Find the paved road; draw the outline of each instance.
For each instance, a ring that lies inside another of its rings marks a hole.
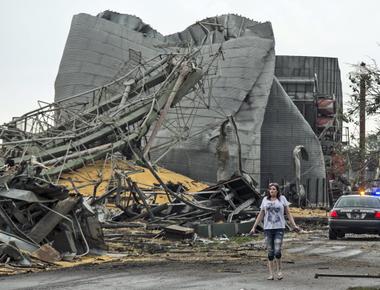
[[[80,290],[93,289],[198,289],[298,289],[347,289],[351,286],[375,286],[380,287],[380,279],[336,278],[314,278],[314,273],[359,274],[380,274],[380,268],[378,263],[380,259],[378,251],[380,244],[380,238],[358,238],[354,236],[344,240],[328,241],[324,234],[315,234],[299,241],[290,239],[285,241],[286,252],[284,265],[286,277],[281,281],[269,281],[265,280],[267,273],[265,261],[253,258],[230,262],[217,261],[212,263],[185,263],[169,261],[165,263],[147,264],[123,264],[103,265],[41,273],[21,275],[12,277],[0,278],[0,290],[27,289],[50,289],[61,290],[76,289]]]
[[[374,265],[380,265],[380,237],[372,235],[360,235],[348,234],[344,239],[332,240],[328,240],[327,236],[324,231],[319,231],[314,234],[308,235],[307,239],[291,240],[287,243],[289,244],[287,251],[289,253],[300,254],[310,256],[316,256],[329,257],[339,259],[343,259],[345,258],[357,261],[367,262]]]

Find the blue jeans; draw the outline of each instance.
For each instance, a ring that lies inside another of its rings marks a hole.
[[[284,229],[280,228],[281,229],[274,229],[264,230],[265,238],[267,246],[268,254],[268,260],[271,261],[275,259],[273,258],[280,259],[282,255],[281,254],[282,243],[284,234]]]

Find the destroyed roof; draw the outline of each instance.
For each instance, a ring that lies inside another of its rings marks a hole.
[[[177,139],[189,139],[190,146],[195,149],[207,142],[219,125],[229,115],[235,116],[238,111],[249,111],[246,117],[252,124],[248,126],[242,123],[237,125],[241,135],[245,169],[257,179],[259,175],[257,168],[260,159],[259,155],[248,154],[249,148],[255,147],[254,152],[258,154],[260,145],[259,139],[253,137],[259,133],[267,99],[273,79],[274,65],[274,42],[272,29],[270,23],[259,23],[234,15],[226,15],[199,22],[195,25],[190,26],[189,30],[199,29],[196,42],[203,37],[205,45],[201,48],[199,58],[205,63],[210,62],[221,49],[222,56],[217,59],[210,69],[210,76],[202,80],[201,87],[206,93],[193,93],[187,96],[180,109],[181,115],[186,116],[183,122],[177,120],[177,109],[170,110],[168,123],[174,124],[173,128],[160,131],[156,145],[168,140],[164,133],[173,130],[179,132]],[[161,37],[153,38],[142,38],[140,33],[109,21],[83,14],[74,17],[72,27],[82,27],[82,30],[71,29],[68,38],[68,43],[65,48],[56,82],[56,100],[63,99],[67,92],[76,93],[84,90],[84,86],[89,87],[99,85],[105,80],[104,73],[109,71],[109,76],[115,75],[125,61],[131,61],[131,50],[141,52],[141,59],[146,59],[163,52],[176,50],[178,46],[174,47],[166,46],[175,42],[179,47],[186,43],[191,44],[192,40],[183,35],[191,35],[193,32],[169,36],[164,41]],[[197,171],[193,164],[190,170],[183,170],[189,166],[178,162],[179,158],[163,164],[183,173],[188,174],[196,179],[208,181],[215,181],[215,161],[211,159],[207,164],[197,165]],[[254,104],[258,105],[253,114],[251,108],[244,108],[244,102],[253,93],[256,97]],[[79,39],[87,39],[92,45],[78,51]],[[230,28],[219,31],[215,28],[219,22]],[[209,152],[199,152],[198,157],[210,159]],[[88,72],[86,67],[95,64],[99,69]],[[78,69],[73,67],[71,62],[75,59],[76,63],[82,64]],[[106,49],[99,41],[106,42],[110,49]],[[174,38],[184,38],[181,45]],[[233,165],[227,171],[231,174],[234,170]],[[82,57],[82,51],[92,57]],[[77,76],[75,82],[69,81],[73,76]],[[237,31],[231,28],[239,24]],[[127,49],[127,53],[123,53],[123,48]],[[106,71],[100,68],[107,67]],[[88,83],[85,79],[92,80]],[[111,39],[106,37],[112,35]],[[173,150],[170,155],[175,154]]]
[[[105,10],[97,15],[97,17],[122,25],[128,28],[128,29],[143,33],[145,37],[146,36],[151,36],[155,37],[160,36],[162,35],[154,29],[149,25],[144,23],[139,17],[132,15],[127,14],[123,14],[113,11],[109,10]]]
[[[98,207],[110,200],[119,212],[111,214],[111,221],[144,220],[152,224],[160,222],[158,226],[173,234],[183,234],[191,238],[193,230],[182,226],[191,222],[223,220],[230,222],[252,219],[257,213],[261,196],[256,187],[264,174],[262,152],[286,158],[292,156],[287,151],[301,142],[309,156],[307,178],[312,177],[318,181],[324,174],[320,145],[317,138],[274,76],[274,38],[270,23],[260,23],[235,15],[225,15],[202,20],[179,33],[163,37],[136,17],[107,11],[97,17],[81,14],[74,18],[56,81],[56,102],[38,108],[1,126],[1,148],[4,165],[1,169],[0,184],[1,242],[9,244],[14,243],[34,255],[44,255],[44,249],[53,257],[87,255],[91,248],[105,248],[102,230],[96,213]],[[159,169],[147,160],[148,156],[155,161],[200,180],[220,181],[215,185],[207,187],[188,178]],[[278,131],[272,130],[278,120],[271,119],[273,109],[282,109],[281,120],[292,120],[291,128],[285,127]],[[271,144],[268,132],[293,137],[287,142]],[[126,161],[126,157],[138,159],[145,168],[132,165]],[[288,170],[282,175],[288,179],[294,176]],[[178,222],[181,226],[166,226]],[[293,125],[305,135],[298,134]],[[275,164],[279,168],[287,163]],[[145,174],[148,169],[153,178]]]
[[[195,51],[172,47],[169,54],[162,54],[161,39],[152,39],[148,42],[135,31],[131,31],[126,38],[118,33],[125,28],[108,21],[81,14],[72,21],[74,26],[81,26],[84,30],[71,29],[56,84],[61,80],[65,87],[70,87],[75,90],[81,88],[70,81],[76,74],[63,69],[66,65],[70,66],[72,58],[76,58],[81,65],[77,76],[82,75],[96,83],[104,72],[102,62],[116,57],[115,51],[99,44],[85,48],[101,56],[95,59],[82,58],[75,47],[81,43],[76,41],[85,37],[93,44],[93,40],[105,37],[104,42],[111,41],[113,35],[122,39],[129,50],[127,61],[121,56],[122,67],[114,68],[113,81],[86,92],[61,100],[45,109],[55,111],[50,120],[58,119],[62,121],[39,133],[37,143],[42,149],[34,162],[47,166],[62,164],[55,168],[45,168],[46,176],[60,175],[63,171],[81,167],[84,163],[104,157],[114,151],[137,146],[155,118],[163,118],[157,114],[160,109],[153,110],[154,96],[162,96],[162,101],[157,101],[162,110],[166,98],[170,97],[172,87],[180,74],[179,66],[172,66],[173,50],[179,49],[183,61],[191,56],[192,62],[186,64],[196,76],[186,78],[183,92],[177,94],[186,97],[182,102],[175,98],[163,129],[158,133],[152,155],[168,167],[200,180],[215,181],[218,169],[223,169],[222,176],[229,176],[236,171],[246,171],[259,181],[263,175],[261,171],[262,126],[267,110],[267,103],[273,83],[274,61],[274,41],[270,23],[259,24],[236,16],[223,16],[214,18],[214,23],[209,18],[190,27],[207,28],[198,34],[204,36],[204,45]],[[9,146],[8,155],[32,160],[37,147],[28,145],[37,142],[34,134],[15,130],[12,126],[16,127],[27,119],[33,122],[33,126],[40,126],[41,119],[33,119],[40,113],[40,109],[10,123],[2,135],[8,140],[3,147]],[[313,149],[320,145],[301,117],[293,119],[306,130],[308,140],[305,145],[313,150],[310,162],[320,165],[320,151]],[[230,34],[220,27],[219,22],[233,31],[229,23],[234,26],[240,23],[238,33]],[[324,170],[317,168],[309,173],[316,179],[323,177]],[[297,114],[294,104],[288,101],[287,114]],[[227,121],[230,123],[222,134],[219,127]],[[169,151],[165,145],[169,141],[170,146],[182,142]],[[183,44],[194,41],[182,35]],[[287,148],[299,144],[294,138]],[[155,63],[145,60],[150,53]],[[167,86],[155,88],[161,81]],[[130,49],[139,45],[141,51]],[[216,158],[215,153],[222,156],[222,160]],[[173,74],[177,78],[165,79]],[[197,65],[202,73],[197,75]],[[293,176],[287,172],[286,178]],[[232,127],[236,119],[236,128]],[[226,151],[216,152],[231,147]],[[220,139],[225,134],[225,140]],[[86,36],[82,35],[85,29]],[[243,163],[238,166],[239,160]]]
[[[221,176],[230,176],[236,171],[243,169],[264,187],[268,177],[274,178],[278,181],[283,180],[283,184],[294,182],[294,171],[291,164],[293,148],[303,144],[312,157],[305,163],[303,179],[304,185],[310,179],[312,196],[319,195],[315,200],[327,200],[325,196],[323,156],[319,142],[303,117],[299,118],[296,106],[290,101],[284,113],[288,127],[280,132],[287,141],[281,144],[267,144],[268,138],[263,138],[263,125],[269,97],[273,86],[278,86],[274,79],[275,61],[274,36],[270,22],[260,23],[238,15],[230,14],[206,18],[191,25],[184,31],[165,36],[158,33],[145,35],[137,27],[146,25],[134,16],[114,14],[123,24],[84,14],[74,16],[56,81],[56,99],[60,100],[66,96],[97,86],[112,79],[122,71],[128,71],[128,63],[140,62],[162,54],[171,53],[196,47],[200,49],[197,59],[207,63],[220,53],[207,72],[196,85],[201,90],[191,91],[169,113],[150,151],[154,162],[158,162],[165,167],[198,180],[214,182],[218,179],[217,172],[220,171]],[[287,170],[282,174],[279,166],[275,163],[269,164],[261,154],[263,146],[270,149],[269,154],[275,156],[278,150],[286,161]],[[225,128],[224,139],[220,137],[221,125],[229,119]],[[272,120],[268,119],[266,131],[277,124]],[[292,129],[293,126],[301,129],[301,135]],[[231,123],[234,118],[236,125],[236,131]],[[268,167],[270,171],[263,174],[263,170]],[[131,27],[127,26],[128,20],[132,23]]]

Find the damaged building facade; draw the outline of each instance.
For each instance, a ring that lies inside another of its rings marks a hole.
[[[56,94],[54,102],[45,104],[0,126],[0,262],[32,265],[36,259],[48,264],[63,260],[70,260],[107,248],[103,228],[124,227],[124,222],[143,221],[145,227],[170,235],[191,238],[194,233],[207,237],[223,234],[234,235],[248,232],[258,212],[263,190],[269,182],[278,181],[283,191],[292,202],[307,206],[328,205],[325,163],[341,137],[341,125],[335,114],[341,107],[341,85],[337,59],[275,55],[273,30],[270,23],[259,23],[240,16],[226,15],[205,19],[178,33],[164,36],[136,17],[106,11],[96,16],[81,14],[74,16],[55,84]]]
[[[209,182],[225,179],[241,171],[248,173],[256,180],[261,188],[265,188],[269,181],[276,181],[290,191],[298,177],[310,204],[327,204],[325,158],[317,126],[319,116],[317,104],[318,95],[324,95],[334,101],[334,106],[341,109],[342,101],[340,74],[337,59],[275,55],[274,36],[270,22],[261,23],[236,15],[226,15],[208,18],[197,22],[181,32],[164,36],[134,16],[105,11],[97,16],[82,14],[74,16],[62,58],[55,85],[56,93],[54,98],[58,101],[102,85],[126,73],[133,65],[164,54],[195,49],[199,51],[197,58],[205,63],[220,54],[209,68],[210,72],[197,83],[203,93],[198,90],[191,92],[170,110],[163,127],[159,131],[148,153],[158,164],[198,180]],[[339,142],[341,131],[338,124],[334,129],[334,142]],[[301,145],[306,153],[298,157],[294,150]],[[85,102],[92,96],[83,94],[75,102]],[[300,166],[300,177],[296,171],[297,157]],[[303,98],[305,106],[302,112],[300,104]]]
[[[343,105],[342,94],[342,88],[338,58],[297,56],[276,56],[276,63],[275,74],[279,80],[282,86],[309,124],[320,140],[324,156],[327,179],[333,181],[336,177],[333,167],[340,156],[336,154],[335,149],[343,140],[347,141],[348,134],[347,129],[342,126],[342,119],[337,117],[341,114]]]
[[[105,12],[97,17],[81,14],[74,17],[56,81],[56,99],[58,100],[100,85],[127,71],[131,62],[137,62],[191,45],[201,48],[202,58],[207,58],[220,48],[223,52],[223,58],[218,59],[214,74],[206,77],[201,82],[206,89],[210,89],[207,96],[200,96],[197,105],[192,101],[183,100],[177,108],[170,110],[168,123],[180,123],[177,115],[186,116],[187,120],[175,128],[177,135],[173,139],[172,128],[159,130],[155,145],[179,143],[168,151],[166,147],[152,151],[153,156],[159,158],[159,163],[168,168],[200,180],[211,182],[216,181],[218,169],[221,173],[220,177],[231,175],[239,169],[238,155],[240,147],[243,170],[250,174],[264,187],[269,180],[283,184],[294,183],[293,150],[296,145],[304,145],[311,158],[302,161],[302,182],[310,196],[310,201],[318,203],[327,200],[323,153],[316,132],[304,118],[305,114],[299,114],[296,106],[285,90],[284,77],[296,77],[281,73],[274,52],[274,38],[270,23],[258,23],[239,16],[229,15],[207,19],[191,26],[183,32],[164,37],[136,17],[109,12]],[[338,69],[335,84],[329,93],[341,97],[339,73]],[[235,119],[238,135],[234,131],[231,125],[224,126],[225,133],[220,134],[223,125],[228,119],[230,115]],[[324,69],[312,67],[308,71],[309,77],[324,73]],[[272,142],[272,134],[276,137],[279,142]],[[280,78],[275,77],[275,69]]]

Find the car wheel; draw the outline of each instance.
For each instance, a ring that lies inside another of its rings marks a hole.
[[[337,235],[336,232],[331,229],[329,229],[329,239],[332,240],[336,240],[337,239]]]
[[[345,237],[345,233],[339,233],[337,236],[340,238],[344,238]]]

